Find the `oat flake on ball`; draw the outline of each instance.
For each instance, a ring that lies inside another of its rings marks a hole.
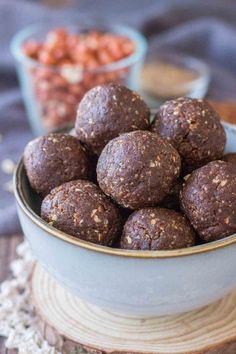
[[[221,124],[219,115],[206,101],[184,97],[168,101],[161,106],[160,109],[152,126],[152,131],[156,132],[169,141],[178,151],[182,159],[184,172],[190,172],[199,167],[211,161],[221,159],[225,147],[226,137],[224,129]]]
[[[41,208],[41,214],[42,218],[55,227],[69,234],[84,240],[98,244],[110,246],[119,234],[121,229],[121,217],[118,208],[113,204],[109,200],[96,185],[91,182],[82,180],[77,180],[75,181],[68,182],[54,189],[43,200]]]
[[[87,179],[90,175],[90,164],[83,147],[77,138],[64,134],[51,133],[51,134],[37,138],[28,143],[24,152],[24,163],[29,181],[32,188],[37,192],[45,196],[55,187],[63,183],[76,179]]]
[[[137,250],[168,250],[189,247],[193,246],[195,243],[195,233],[192,227],[186,218],[181,214],[175,211],[162,208],[145,208],[134,212],[126,222],[121,239],[121,248]]]
[[[154,206],[161,202],[170,191],[180,173],[181,163],[179,154],[169,143],[156,134],[146,131],[137,131],[124,134],[110,141],[103,150],[99,158],[97,166],[97,179],[101,189],[118,203],[127,208],[136,209],[148,206]]]
[[[236,232],[236,168],[233,164],[222,161],[214,161],[194,171],[187,179],[180,196],[182,208],[193,226],[203,240],[207,242],[217,240],[232,234]]]
[[[76,133],[79,139],[88,146],[88,148],[96,154],[99,155],[106,144],[112,139],[123,133],[138,130],[144,130],[148,129],[150,124],[149,120],[150,116],[150,111],[148,107],[141,97],[136,92],[132,91],[126,87],[115,83],[111,83],[106,85],[96,86],[87,92],[79,104],[75,126]]]

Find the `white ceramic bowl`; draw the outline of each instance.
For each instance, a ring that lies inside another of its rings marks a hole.
[[[42,265],[62,284],[81,298],[96,305],[114,312],[118,312],[141,317],[178,313],[191,310],[208,304],[222,297],[236,287],[236,235],[231,236],[215,242],[184,249],[168,251],[132,251],[116,249],[100,246],[77,239],[62,232],[49,225],[39,217],[39,202],[36,196],[30,188],[23,165],[22,160],[18,166],[15,176],[15,193],[20,220],[24,233],[30,244],[34,254]],[[236,151],[236,132],[226,126],[227,136],[227,151]]]

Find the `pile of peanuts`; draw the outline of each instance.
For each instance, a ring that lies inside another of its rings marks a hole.
[[[112,33],[92,31],[78,34],[70,32],[63,28],[59,28],[48,32],[44,41],[29,40],[23,44],[23,53],[38,63],[29,66],[26,73],[30,75],[30,80],[42,123],[44,130],[51,130],[74,122],[77,106],[84,94],[91,88],[97,85],[114,81],[121,83],[125,83],[126,75],[128,75],[128,68],[109,71],[102,70],[102,66],[118,61],[132,54],[135,49],[134,43],[127,37]]]

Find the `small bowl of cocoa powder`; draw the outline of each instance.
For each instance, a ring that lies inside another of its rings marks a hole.
[[[77,106],[85,93],[94,86],[111,82],[117,82],[137,90],[139,72],[143,64],[147,47],[146,40],[140,33],[133,29],[122,25],[93,24],[67,25],[53,28],[42,25],[35,25],[25,29],[16,34],[12,41],[11,48],[15,59],[25,105],[33,132],[37,135],[73,124],[76,117]]]

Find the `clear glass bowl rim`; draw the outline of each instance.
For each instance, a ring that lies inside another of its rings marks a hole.
[[[82,71],[91,72],[108,72],[125,68],[130,66],[140,61],[145,55],[147,51],[147,41],[141,33],[133,28],[125,25],[120,24],[100,23],[96,21],[94,22],[84,22],[78,21],[78,24],[74,23],[70,24],[61,22],[55,25],[42,24],[37,24],[31,25],[17,32],[13,37],[10,44],[10,48],[15,60],[23,64],[45,68],[51,70],[60,71],[61,68],[53,65],[45,65],[25,55],[22,50],[22,44],[27,40],[33,37],[33,35],[48,31],[54,28],[62,27],[73,30],[77,29],[109,31],[109,32],[124,35],[131,39],[135,44],[135,51],[129,56],[109,64],[103,65],[95,69],[82,68]],[[72,67],[81,69],[81,66],[72,65]]]

